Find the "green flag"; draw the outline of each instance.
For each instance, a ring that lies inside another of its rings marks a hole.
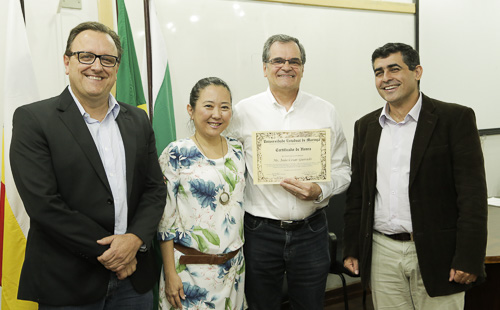
[[[155,132],[157,152],[159,156],[169,143],[176,139],[176,133],[173,106],[173,102],[170,76],[168,62],[165,70],[164,77],[159,92],[154,102],[153,123],[153,128]]]
[[[159,157],[168,144],[176,139],[176,134],[171,83],[165,42],[157,16],[154,0],[150,0],[149,5],[150,19],[152,78],[151,85],[153,98],[152,119],[152,125],[155,133],[156,145],[158,155]],[[153,310],[159,309],[159,287],[155,286],[153,290],[154,296],[154,303]],[[159,264],[162,264],[160,248],[158,240],[154,240],[153,247],[156,252]]]
[[[152,75],[153,103],[154,103],[152,112],[153,119],[152,123],[155,134],[158,156],[161,154],[168,144],[176,139],[176,133],[171,82],[167,57],[167,53],[165,41],[161,30],[153,0],[150,0],[150,7],[151,50],[153,69]]]
[[[146,101],[144,95],[140,73],[131,29],[127,12],[125,5],[124,0],[117,0],[118,14],[118,34],[120,38],[123,51],[117,76],[116,89],[116,100],[147,110]]]

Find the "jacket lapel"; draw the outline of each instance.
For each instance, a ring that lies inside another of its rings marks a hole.
[[[434,112],[435,107],[430,98],[422,94],[422,106],[417,126],[414,137],[411,154],[409,187],[411,187],[416,176],[421,162],[424,154],[427,148],[438,119],[438,116]]]
[[[362,151],[366,154],[373,154],[366,156],[366,162],[368,182],[367,184],[371,184],[374,185],[369,188],[370,193],[370,197],[374,197],[376,190],[376,178],[377,158],[378,150],[382,128],[380,124],[378,119],[380,115],[380,110],[373,114],[373,118],[367,126],[366,140],[365,143],[366,150]]]
[[[127,199],[129,199],[132,191],[132,181],[134,177],[134,165],[136,158],[136,145],[135,132],[132,120],[129,114],[127,107],[123,104],[120,103],[120,111],[116,119],[120,132],[124,146],[126,163],[127,194]]]
[[[57,108],[60,111],[59,116],[61,120],[72,134],[75,139],[75,141],[79,146],[93,167],[96,173],[110,193],[111,191],[101,159],[94,141],[76,104],[67,87],[59,97],[59,104]]]

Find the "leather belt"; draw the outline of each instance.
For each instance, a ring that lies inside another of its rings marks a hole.
[[[289,231],[293,231],[301,228],[306,222],[311,220],[322,213],[322,209],[320,209],[305,219],[301,220],[280,220],[258,217],[254,216],[248,213],[246,214],[252,217],[260,219],[265,222],[274,226],[280,227],[281,229]]]
[[[186,247],[180,244],[174,243],[174,248],[184,254],[184,255],[180,257],[179,264],[213,264],[218,265],[226,263],[229,260],[236,256],[240,249],[224,254],[210,254],[204,253],[192,248]]]
[[[414,241],[413,237],[413,233],[407,233],[389,234],[385,234],[381,233],[385,236],[394,240],[399,241]]]

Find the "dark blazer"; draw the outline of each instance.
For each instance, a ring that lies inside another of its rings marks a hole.
[[[26,253],[21,275],[18,298],[50,305],[78,305],[91,303],[105,296],[111,273],[96,260],[109,247],[99,245],[96,241],[114,233],[114,205],[112,193],[96,146],[81,114],[67,87],[59,96],[20,107],[15,111],[13,119],[13,133],[10,151],[11,168],[16,185],[30,219],[30,228],[27,240]],[[150,247],[163,212],[167,193],[157,158],[154,135],[146,113],[140,109],[120,103],[120,112],[116,119],[124,144],[126,163],[128,214],[128,232],[136,235]],[[159,268],[155,262],[152,251],[137,254],[137,271],[130,277],[134,287],[140,294],[152,288],[159,275]]]
[[[419,117],[411,152],[409,195],[412,224],[416,249],[423,282],[428,293],[431,297],[451,294],[465,290],[471,286],[448,281],[450,269],[453,268],[478,275],[478,284],[485,279],[484,265],[487,234],[487,193],[483,157],[473,110],[463,106],[438,101],[423,95],[422,107]],[[355,128],[352,157],[352,179],[347,194],[347,205],[345,215],[345,228],[344,257],[357,257],[363,283],[366,287],[370,281],[372,242],[376,188],[377,153],[382,128],[379,123],[381,108],[357,120]]]

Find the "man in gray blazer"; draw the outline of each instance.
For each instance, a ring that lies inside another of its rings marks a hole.
[[[423,71],[417,50],[403,43],[389,43],[374,51],[372,58],[376,86],[379,93],[387,102],[384,107],[368,114],[357,121],[355,127],[352,157],[352,180],[348,193],[345,221],[344,265],[353,272],[360,273],[364,286],[370,286],[375,308],[398,309],[464,309],[464,291],[474,285],[483,281],[485,277],[484,264],[487,234],[487,195],[483,157],[473,110],[467,107],[431,99],[419,91],[419,83]]]
[[[160,273],[150,247],[165,205],[166,189],[157,159],[154,135],[146,113],[137,108],[119,102],[109,93],[115,82],[122,51],[118,35],[107,27],[94,21],[77,25],[69,35],[64,61],[70,84],[59,96],[20,107],[14,113],[12,142],[10,152],[12,170],[16,185],[30,219],[30,229],[27,241],[26,255],[22,270],[18,298],[38,302],[41,309],[57,309],[69,305],[73,309],[150,309],[152,305],[152,288]]]

